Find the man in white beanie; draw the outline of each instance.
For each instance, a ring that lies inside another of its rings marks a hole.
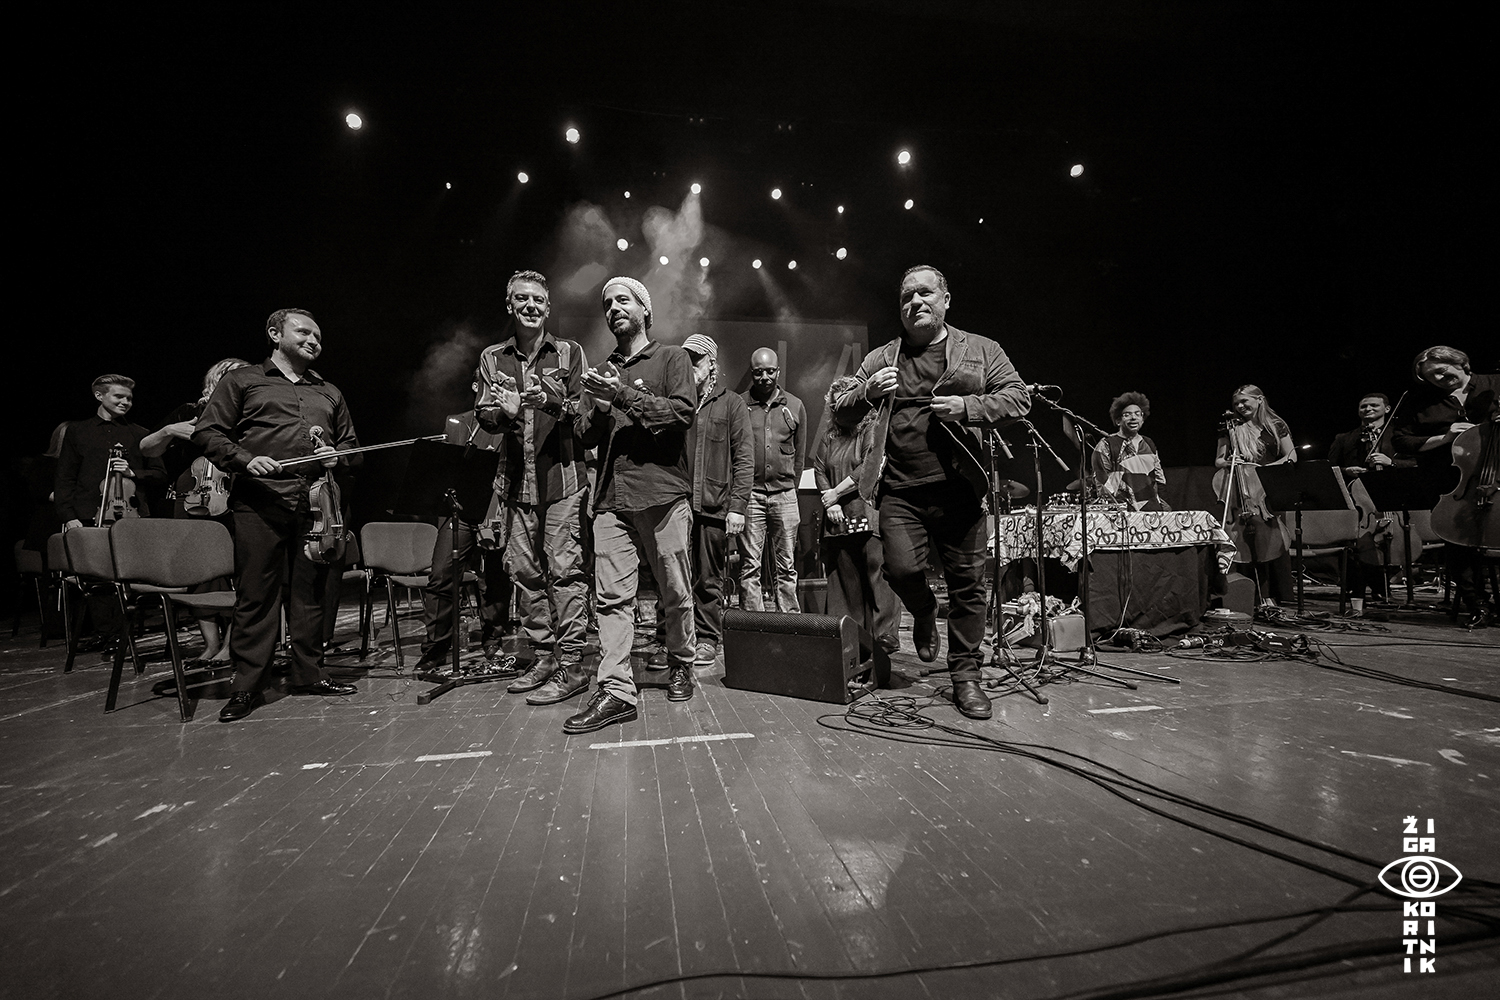
[[[665,616],[669,674],[667,698],[684,702],[693,696],[694,638],[691,565],[692,495],[686,440],[697,406],[692,363],[683,348],[661,344],[648,337],[652,319],[650,294],[638,280],[618,276],[605,283],[602,294],[603,315],[618,346],[606,362],[585,372],[577,425],[583,447],[598,447],[599,461],[594,506],[595,589],[601,648],[597,690],[584,710],[563,722],[565,734],[585,733],[636,719],[638,694],[630,662],[638,572],[643,557],[650,567],[660,593],[658,613]]]

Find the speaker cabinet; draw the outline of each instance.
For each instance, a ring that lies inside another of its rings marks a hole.
[[[729,687],[839,704],[851,702],[850,681],[867,669],[876,687],[889,687],[889,655],[878,649],[868,633],[849,616],[755,612],[726,609],[723,620],[724,682]]]

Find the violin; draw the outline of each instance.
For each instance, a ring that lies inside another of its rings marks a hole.
[[[1491,549],[1500,548],[1500,513],[1496,509],[1496,493],[1500,486],[1500,427],[1492,419],[1484,419],[1459,435],[1452,443],[1452,463],[1460,472],[1459,483],[1452,492],[1442,497],[1432,512],[1431,528],[1442,540],[1465,547]]]
[[[334,479],[333,470],[329,467],[321,477],[311,482],[309,488],[309,499],[313,520],[304,540],[305,554],[314,562],[328,564],[340,562],[344,558],[347,532],[342,516],[341,492]],[[325,443],[322,427],[314,425],[308,431],[314,447],[323,447]],[[316,456],[320,461],[329,456]]]
[[[101,527],[122,519],[141,516],[134,480],[123,472],[113,471],[114,460],[124,458],[124,445],[116,444],[110,448],[108,470],[101,484],[101,504],[94,524]]]
[[[228,509],[230,485],[230,475],[211,463],[204,455],[192,461],[189,472],[194,482],[182,495],[185,512],[191,516],[216,517],[223,515]]]

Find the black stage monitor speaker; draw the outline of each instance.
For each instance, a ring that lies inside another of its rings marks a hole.
[[[728,687],[841,704],[852,701],[849,682],[866,669],[871,671],[871,679],[878,687],[888,687],[890,666],[887,654],[877,648],[866,631],[849,616],[725,610],[723,620],[723,644],[725,660],[725,683]]]

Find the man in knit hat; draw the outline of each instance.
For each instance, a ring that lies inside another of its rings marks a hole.
[[[689,431],[688,448],[692,472],[695,656],[694,667],[711,667],[716,661],[722,634],[723,597],[729,535],[740,535],[745,527],[754,474],[753,438],[748,410],[742,397],[718,380],[716,342],[704,334],[693,334],[682,343],[693,363],[698,399],[697,417]]]
[[[657,613],[665,616],[669,674],[667,696],[670,701],[687,701],[693,694],[694,631],[692,609],[692,481],[688,465],[687,433],[695,418],[697,399],[689,353],[649,338],[652,317],[649,291],[636,279],[617,276],[604,284],[602,302],[606,322],[618,345],[606,362],[583,373],[577,428],[583,447],[598,447],[599,462],[594,503],[595,588],[601,650],[597,690],[585,709],[564,721],[564,733],[587,733],[637,718],[638,693],[630,663],[637,581],[642,558],[648,563],[661,595]]]

